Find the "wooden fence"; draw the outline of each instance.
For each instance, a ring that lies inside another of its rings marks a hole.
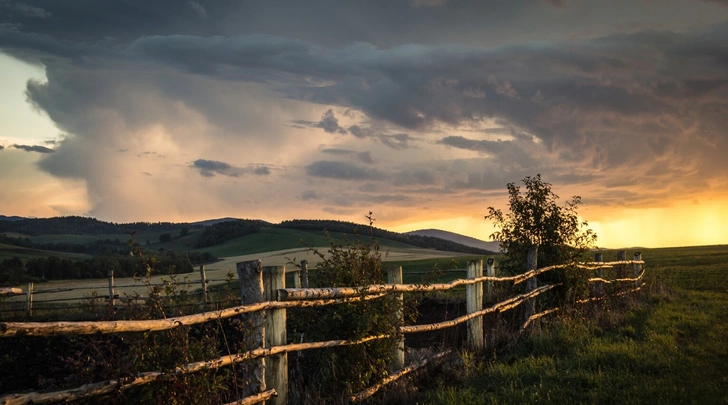
[[[644,271],[640,253],[634,253],[634,260],[625,260],[627,252],[619,251],[617,261],[603,263],[601,254],[597,254],[595,262],[537,268],[535,248],[529,254],[527,272],[516,276],[496,277],[494,259],[487,259],[484,273],[484,261],[469,261],[467,269],[467,278],[439,284],[402,284],[402,267],[390,270],[388,284],[343,288],[307,288],[307,274],[304,267],[297,278],[296,288],[285,288],[285,266],[263,267],[260,260],[238,263],[237,271],[240,284],[242,305],[221,310],[158,320],[89,322],[0,322],[0,337],[78,335],[160,331],[238,316],[253,317],[254,325],[260,325],[252,337],[249,351],[177,367],[174,373],[185,374],[224,367],[246,361],[256,365],[250,378],[254,381],[251,392],[233,404],[250,404],[266,401],[272,404],[287,404],[288,386],[287,353],[307,350],[360,344],[388,336],[371,336],[354,341],[347,340],[301,343],[288,343],[286,332],[286,308],[321,306],[380,298],[387,294],[399,294],[414,292],[446,291],[459,286],[466,286],[466,314],[457,318],[437,323],[422,325],[402,325],[399,330],[403,335],[443,329],[467,323],[467,341],[470,349],[480,351],[485,348],[483,316],[490,313],[500,313],[525,304],[525,314],[520,330],[524,330],[533,321],[560,309],[552,308],[536,313],[535,298],[558,285],[537,285],[537,275],[573,265],[596,273],[586,281],[594,284],[595,296],[577,302],[585,303],[605,298],[604,284],[626,284],[629,288],[620,290],[616,295],[623,295],[641,289]],[[58,391],[17,393],[0,396],[0,405],[34,404],[69,401],[121,391],[157,380],[165,374],[160,371],[149,371],[119,380],[110,380]],[[351,397],[353,403],[372,396],[383,386],[446,356],[449,351],[442,352],[428,359],[405,366],[404,361],[405,348],[403,339],[392,348],[395,354],[392,369],[396,370],[383,381]],[[494,283],[526,284],[525,291],[483,309],[483,303],[493,301]],[[615,267],[623,270],[630,268],[633,277],[605,279],[601,270]]]
[[[199,265],[199,280],[186,280],[187,274],[173,275],[177,277],[184,276],[184,280],[170,280],[155,282],[151,281],[141,282],[136,277],[134,283],[126,282],[118,285],[113,270],[108,272],[106,285],[65,287],[38,289],[36,283],[28,283],[26,290],[19,288],[0,288],[0,297],[15,298],[11,300],[6,299],[4,308],[0,308],[0,318],[4,313],[21,314],[27,317],[32,317],[39,312],[48,311],[55,311],[59,309],[85,309],[97,306],[91,302],[98,300],[102,300],[113,307],[130,300],[144,300],[149,298],[139,294],[123,295],[123,291],[132,291],[145,290],[173,285],[194,288],[199,286],[199,291],[187,293],[191,296],[198,296],[200,304],[213,304],[211,297],[213,293],[223,291],[210,284],[215,283],[220,284],[234,279],[231,278],[208,279],[204,265]],[[79,292],[78,297],[52,298],[56,295],[70,292]],[[39,300],[35,298],[42,295],[52,297]],[[24,301],[19,301],[17,297],[23,297]]]

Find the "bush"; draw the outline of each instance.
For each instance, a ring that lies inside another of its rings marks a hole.
[[[356,340],[371,336],[388,335],[386,339],[377,339],[364,344],[332,348],[306,354],[300,364],[301,374],[307,377],[303,383],[307,386],[318,385],[322,394],[318,400],[326,402],[339,402],[353,393],[373,384],[385,376],[392,358],[392,350],[399,337],[399,328],[401,321],[397,316],[402,305],[393,295],[381,298],[344,304],[302,309],[290,318],[290,336],[297,341],[301,339],[312,342],[343,339]],[[382,265],[379,245],[373,237],[365,241],[356,233],[352,239],[345,236],[342,245],[337,245],[329,236],[330,246],[326,254],[312,248],[311,250],[323,260],[310,275],[311,284],[317,287],[363,287],[386,282],[386,275]],[[331,393],[338,393],[341,397],[333,397]],[[370,226],[374,219],[369,216]]]

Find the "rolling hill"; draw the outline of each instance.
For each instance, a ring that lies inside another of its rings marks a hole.
[[[489,242],[456,233],[435,229],[425,229],[423,230],[419,230],[403,233],[406,235],[412,235],[432,237],[448,240],[463,245],[495,252],[499,252],[499,243],[492,241]]]

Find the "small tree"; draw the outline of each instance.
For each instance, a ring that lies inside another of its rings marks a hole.
[[[551,184],[544,182],[539,174],[534,177],[525,177],[522,181],[526,189],[524,193],[514,182],[507,185],[509,196],[509,206],[510,212],[505,214],[499,209],[488,207],[489,212],[485,219],[494,221],[494,226],[499,229],[491,235],[491,238],[500,242],[500,249],[506,258],[501,264],[501,268],[510,273],[520,273],[525,270],[526,256],[529,248],[538,247],[538,267],[567,263],[575,260],[595,244],[597,237],[593,230],[587,228],[588,222],[579,219],[577,209],[581,202],[581,197],[575,196],[562,207],[556,203],[558,196],[552,192]]]

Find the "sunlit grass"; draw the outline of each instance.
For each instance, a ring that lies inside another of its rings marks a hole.
[[[728,246],[643,250],[643,258],[647,261],[649,287],[627,307],[614,301],[593,312],[564,314],[549,325],[519,341],[511,350],[476,365],[461,378],[444,377],[436,388],[428,391],[420,402],[431,404],[616,403],[651,404],[655,403],[686,404],[690,403],[711,404],[728,403],[728,257]]]

